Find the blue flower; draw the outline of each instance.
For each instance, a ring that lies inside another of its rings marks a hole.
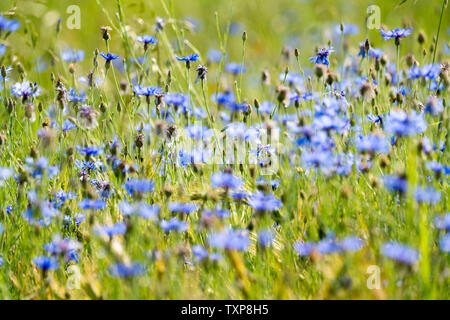
[[[0,15],[0,33],[4,31],[12,33],[20,28],[20,22],[14,19],[10,20]]]
[[[450,234],[445,234],[447,235],[442,236],[439,241],[440,250],[443,252],[448,253],[450,253]]]
[[[63,124],[62,126],[62,130],[66,132],[71,130],[75,128],[76,128],[76,124],[71,121],[68,119],[66,119]]]
[[[146,219],[153,220],[157,218],[160,209],[158,205],[150,205],[146,203],[142,202],[131,204],[125,201],[123,201],[119,203],[119,207],[123,214],[123,215],[127,216],[136,214]]]
[[[273,211],[279,209],[282,205],[282,204],[281,200],[277,199],[273,194],[266,194],[262,192],[258,192],[251,194],[247,201],[248,205],[257,211],[261,212],[268,211]]]
[[[208,237],[208,242],[210,246],[216,248],[221,249],[241,251],[246,251],[250,245],[250,241],[246,230],[239,230],[225,229],[220,232],[211,234]]]
[[[382,255],[394,260],[404,263],[409,264],[414,264],[419,259],[419,255],[418,251],[410,247],[397,242],[388,242],[383,245],[381,253]]]
[[[420,203],[428,203],[435,204],[439,201],[441,197],[441,193],[433,188],[434,187],[419,187],[415,189],[414,194],[416,200]]]
[[[80,90],[80,94],[78,95],[74,87],[69,89],[68,101],[75,103],[82,103],[86,101],[87,100],[87,96],[84,90]]]
[[[192,251],[194,255],[199,262],[201,262],[206,258],[208,257],[208,252],[206,248],[205,248],[201,245],[195,245],[192,249]]]
[[[167,105],[172,105],[176,107],[182,106],[186,106],[188,104],[189,100],[189,96],[187,95],[182,94],[178,93],[169,93],[164,96],[164,100]]]
[[[394,192],[399,192],[403,194],[406,193],[408,185],[406,178],[393,175],[385,175],[383,178],[383,183],[384,185],[389,191]]]
[[[124,187],[128,193],[132,196],[136,195],[137,194],[149,193],[153,191],[154,189],[154,183],[152,180],[148,179],[128,179],[125,184]]]
[[[181,213],[190,214],[198,209],[198,206],[195,204],[191,203],[171,202],[168,205],[168,209],[172,212],[177,213]]]
[[[383,50],[374,48],[370,48],[369,51],[369,57],[372,57],[376,59],[380,59],[381,58],[383,54]]]
[[[402,38],[406,37],[407,36],[412,33],[413,28],[406,29],[398,28],[399,27],[396,28],[391,30],[385,31],[382,29],[380,29],[380,33],[382,36],[384,40],[396,39],[396,41],[398,41]]]
[[[3,234],[4,230],[4,228],[1,222],[0,225],[0,235]]]
[[[58,261],[57,259],[53,257],[43,256],[38,256],[33,259],[33,263],[38,267],[44,271],[53,270],[58,269],[59,265]]]
[[[219,63],[222,57],[222,52],[220,50],[210,49],[207,53],[207,57],[209,61]]]
[[[444,112],[444,108],[442,100],[436,97],[437,96],[432,96],[430,95],[427,99],[425,107],[425,112],[430,114],[436,116]]]
[[[117,263],[109,266],[108,269],[109,273],[114,277],[123,277],[128,278],[141,275],[146,272],[146,268],[140,263]]]
[[[5,53],[7,48],[6,45],[0,44],[0,56],[1,56]]]
[[[162,219],[160,223],[160,226],[166,233],[175,230],[179,232],[183,232],[187,230],[188,225],[188,221],[181,221],[177,218],[175,217],[169,220]]]
[[[106,207],[106,203],[104,200],[98,199],[83,199],[77,203],[78,207],[84,210],[90,209],[93,210],[101,210]]]
[[[110,61],[118,59],[119,57],[118,55],[114,55],[114,54],[108,52],[106,55],[104,52],[101,52],[100,55],[107,61],[105,62],[110,62]]]
[[[127,230],[127,226],[122,222],[118,222],[117,224],[111,225],[98,226],[94,228],[94,231],[97,235],[111,237],[115,235],[123,235]]]
[[[261,246],[263,248],[267,248],[271,246],[275,237],[274,233],[272,230],[268,229],[264,229],[264,230],[259,231],[257,240],[260,247]]]
[[[400,109],[396,110],[391,110],[387,116],[384,124],[385,132],[399,136],[409,136],[422,133],[426,131],[427,124],[424,118],[423,114],[417,114],[413,109],[409,114],[403,110]]]
[[[344,36],[345,35],[349,35],[356,34],[359,32],[359,29],[357,25],[349,23],[345,23],[344,25],[343,23],[343,31],[341,29],[341,25],[339,24],[335,26],[335,31],[337,34],[341,34],[343,32]]]
[[[143,44],[146,45],[153,44],[153,45],[157,43],[159,41],[152,35],[153,36],[148,35],[145,35],[141,36],[137,36],[136,40],[141,43],[145,43]]]
[[[385,138],[376,134],[372,134],[368,135],[361,135],[357,137],[356,143],[356,147],[359,152],[378,153],[384,154],[389,152],[389,145]]]
[[[221,219],[229,217],[230,215],[229,211],[225,209],[222,209],[218,206],[217,206],[213,209],[204,209],[202,213],[202,217],[217,217]]]
[[[244,66],[241,64],[233,62],[230,62],[232,63],[228,63],[225,67],[225,70],[230,73],[234,74],[238,74],[241,73],[241,69],[242,69],[242,73],[245,73],[246,71],[245,66]]]
[[[0,267],[2,267],[4,263],[4,260],[2,256],[0,254]]]
[[[298,241],[294,243],[294,249],[298,255],[303,256],[307,256],[315,252],[322,254],[328,254],[340,252],[355,252],[360,250],[364,246],[364,241],[358,237],[354,236],[349,236],[340,240],[334,238],[334,236],[329,236],[317,242],[306,242]]]
[[[74,63],[76,62],[80,62],[84,59],[85,53],[83,50],[74,50],[70,48],[66,48],[61,54],[61,59],[66,62]]]
[[[435,220],[435,224],[436,228],[441,229],[448,231],[450,231],[450,211],[443,216],[436,216]]]
[[[316,64],[322,64],[328,66],[329,66],[329,62],[328,57],[330,53],[334,52],[334,48],[330,46],[330,47],[321,49],[317,52],[315,57],[312,57],[308,59]]]
[[[133,91],[136,95],[140,96],[140,95],[148,97],[149,96],[157,95],[161,95],[162,94],[162,90],[160,87],[152,86],[147,86],[143,87],[139,85],[133,87]]]
[[[230,173],[214,173],[211,177],[211,184],[213,188],[219,188],[234,189],[239,188],[242,184],[242,180],[238,177],[237,177]]]
[[[37,97],[40,95],[41,91],[40,87],[36,85],[36,81],[34,84],[27,81],[23,81],[22,83],[15,83],[11,89],[11,93],[16,96],[21,97],[25,99],[29,97]]]
[[[198,60],[199,58],[199,54],[190,54],[192,55],[183,56],[185,57],[180,57],[177,55],[175,55],[176,59],[179,61],[186,61],[184,62],[192,61],[194,62]]]
[[[82,147],[78,145],[77,144],[76,148],[82,155],[89,156],[97,156],[103,154],[103,147],[90,146]]]

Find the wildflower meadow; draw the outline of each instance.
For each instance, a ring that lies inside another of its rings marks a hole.
[[[450,299],[450,201],[449,192],[450,156],[449,66],[450,56],[448,0],[365,1],[261,0],[250,1],[106,0],[78,1],[1,0],[0,9],[0,299],[266,299],[283,300],[336,299]]]

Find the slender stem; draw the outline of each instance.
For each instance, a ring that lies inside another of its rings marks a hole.
[[[438,29],[434,45],[433,58],[432,62],[433,64],[435,63],[437,48],[439,37],[442,20],[445,7],[447,0],[443,0],[442,5],[440,17],[438,27]]]

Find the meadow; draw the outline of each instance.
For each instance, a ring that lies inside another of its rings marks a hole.
[[[78,1],[1,0],[0,13],[0,299],[450,299],[450,201],[449,194],[450,152],[449,69],[450,31],[447,0],[420,1],[264,0],[244,1],[108,0]]]

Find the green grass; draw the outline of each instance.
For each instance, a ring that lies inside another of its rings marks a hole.
[[[218,116],[224,109],[209,99],[212,94],[227,89],[234,91],[241,102],[277,101],[276,89],[283,81],[278,78],[286,69],[297,74],[314,68],[308,58],[330,41],[336,49],[341,48],[340,37],[331,39],[331,31],[341,22],[358,24],[359,35],[345,36],[346,56],[356,56],[359,43],[368,37],[373,47],[382,48],[391,63],[397,60],[394,41],[384,42],[377,31],[364,28],[366,9],[370,1],[269,1],[220,1],[200,0],[185,2],[167,0],[155,1],[78,1],[81,11],[81,30],[70,30],[66,28],[67,6],[63,1],[7,1],[0,3],[0,12],[9,13],[21,22],[21,28],[8,37],[0,34],[0,43],[8,45],[8,50],[0,59],[0,65],[13,66],[9,82],[2,85],[0,116],[1,125],[0,166],[12,168],[23,176],[24,161],[33,149],[60,167],[57,177],[44,176],[41,181],[31,177],[22,185],[9,178],[0,189],[0,221],[4,228],[0,238],[0,254],[5,262],[0,268],[0,298],[7,299],[383,299],[450,299],[449,255],[440,251],[438,241],[443,232],[434,227],[434,217],[450,211],[448,176],[433,177],[424,166],[430,159],[449,166],[449,148],[426,155],[417,149],[424,135],[433,143],[449,142],[448,86],[439,96],[447,102],[444,113],[437,117],[426,115],[428,126],[424,134],[400,139],[387,157],[389,164],[384,167],[381,155],[374,155],[370,169],[363,173],[329,177],[319,172],[306,170],[300,163],[301,149],[293,145],[293,135],[280,123],[280,140],[274,147],[280,152],[279,167],[269,179],[282,181],[274,193],[284,204],[277,212],[255,217],[253,209],[245,204],[229,200],[225,191],[210,188],[210,175],[224,169],[224,165],[166,166],[164,174],[159,174],[163,157],[154,154],[166,139],[154,129],[162,122],[156,117],[148,118],[146,100],[133,95],[130,88],[132,71],[123,73],[112,67],[105,73],[104,60],[98,56],[98,66],[93,66],[93,50],[109,51],[128,59],[144,55],[143,46],[135,41],[136,34],[155,34],[152,28],[157,16],[165,18],[166,24],[162,32],[156,33],[159,43],[147,51],[148,63],[135,67],[144,85],[159,85],[167,92],[188,92],[192,103],[209,111],[215,120],[205,118],[202,123],[220,130],[227,124]],[[105,145],[105,154],[94,158],[107,164],[106,149],[115,134],[128,151],[121,156],[127,164],[138,163],[138,171],[127,176],[153,179],[156,189],[144,201],[161,206],[160,219],[173,217],[166,205],[171,201],[195,202],[201,209],[182,218],[190,222],[186,233],[164,233],[157,222],[136,217],[123,217],[118,202],[129,198],[122,187],[126,178],[109,170],[93,173],[91,178],[108,181],[114,190],[104,210],[86,211],[87,220],[79,226],[65,227],[62,217],[80,212],[76,202],[95,193],[93,187],[82,184],[74,161],[84,159],[73,147],[77,145]],[[414,26],[414,33],[401,42],[399,68],[407,70],[405,55],[412,52],[421,66],[435,59],[429,49],[437,30],[442,1],[408,1],[398,6],[389,1],[376,1],[381,10],[381,22],[390,29],[405,24]],[[65,134],[58,133],[48,146],[37,134],[46,118],[61,123],[69,117],[78,118],[72,106],[69,115],[50,114],[51,105],[57,102],[51,73],[68,87],[82,87],[75,79],[92,71],[106,77],[102,86],[87,91],[89,105],[99,112],[97,127],[89,130],[80,125]],[[207,246],[208,231],[200,224],[202,208],[213,208],[221,199],[230,211],[230,217],[212,227],[219,230],[226,225],[250,230],[251,246],[247,252],[208,250],[223,253],[221,263],[196,264],[191,248],[198,243]],[[43,247],[56,234],[76,239],[83,245],[79,255],[80,287],[72,290],[68,285],[74,274],[62,260],[58,269],[44,273],[33,264],[33,257],[45,254]],[[360,251],[299,258],[293,247],[295,240],[318,241],[331,231],[339,238],[353,234],[362,238],[366,244]],[[52,199],[57,190],[74,191],[79,199],[67,201],[49,227],[30,225],[22,215],[29,205],[28,190],[37,190],[40,199]],[[208,82],[194,84],[196,62],[188,72],[183,62],[177,62],[173,55],[200,54],[202,64],[206,63],[206,53],[211,47],[226,52],[229,61],[244,62],[247,72],[235,77],[224,71],[225,61],[208,65]],[[400,200],[382,185],[382,175],[405,173],[410,183],[432,186],[441,192],[441,200],[435,205],[417,203],[410,193]],[[26,104],[16,97],[12,113],[2,104],[11,96],[10,87],[22,78],[37,82],[43,93],[34,100],[36,121],[32,122],[25,117]],[[391,87],[384,82],[384,74],[380,70],[378,93],[373,103],[348,95],[352,110],[359,116],[377,112],[386,113],[395,108],[389,98]],[[392,240],[401,242],[419,250],[421,260],[410,267],[381,256],[382,244]],[[138,261],[147,266],[146,272],[139,277],[115,278],[108,273],[108,265],[119,261]],[[242,167],[233,166],[234,173],[243,179],[246,190],[254,192],[262,169],[245,163]],[[104,240],[93,232],[95,225],[111,224],[125,220],[129,228],[126,235]],[[417,109],[416,101],[426,103],[428,85],[417,81],[401,107],[406,110]],[[73,76],[69,71],[69,65],[61,60],[60,51],[67,46],[85,50],[86,56],[82,63],[76,63]],[[257,231],[274,223],[278,223],[273,247],[264,251],[256,245]],[[448,11],[444,11],[435,61],[449,61],[442,49],[449,39]],[[367,268],[372,265],[380,267],[381,290],[367,288]],[[349,136],[333,134],[337,151],[357,152],[349,140],[355,134],[349,131]],[[136,130],[148,122],[152,128],[139,152],[135,146]],[[246,119],[241,113],[235,120],[252,125],[268,123],[269,119],[260,117],[254,108]],[[201,24],[198,33],[188,29],[184,17],[194,17]],[[332,53],[329,68],[339,75],[340,53]],[[241,22],[245,27],[235,36],[227,32],[230,22]],[[106,25],[112,28],[107,50],[99,28]],[[375,65],[372,59],[361,62],[360,73],[367,74]],[[311,81],[314,92],[323,93],[323,81],[313,76]],[[271,76],[271,85],[261,85],[260,74],[266,68]],[[366,133],[383,131],[365,120],[361,130]],[[279,105],[276,114],[297,114],[292,103],[289,108]],[[35,67],[40,56],[49,64],[43,72],[37,72]],[[188,124],[186,117],[176,116],[175,124],[179,130]],[[420,29],[428,36],[423,47],[415,40]],[[311,104],[302,101],[299,111],[311,110]],[[56,20],[62,17],[61,32],[56,33]],[[290,48],[288,59],[282,53],[284,45]],[[293,51],[296,46],[300,53],[298,62]],[[249,37],[243,42],[241,32],[245,30]],[[169,185],[173,192],[169,198],[165,192]],[[7,205],[13,205],[12,213],[6,214]],[[24,74],[20,75],[18,62],[23,66]],[[122,83],[128,84],[124,93],[120,88]],[[106,104],[106,110],[101,112],[100,103]],[[147,68],[151,71],[146,76],[141,72]],[[174,144],[182,146],[182,137]],[[284,149],[295,150],[293,156]],[[171,81],[166,80],[170,69]]]

